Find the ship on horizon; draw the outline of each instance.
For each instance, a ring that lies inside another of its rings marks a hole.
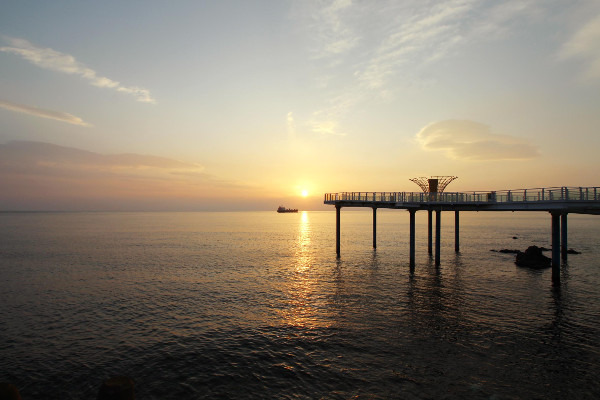
[[[290,209],[286,208],[283,206],[279,206],[277,210],[278,213],[297,213],[298,211],[298,209]]]

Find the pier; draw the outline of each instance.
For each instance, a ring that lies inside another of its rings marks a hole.
[[[440,266],[441,213],[447,210],[455,213],[455,251],[460,252],[460,212],[475,211],[541,211],[551,213],[552,273],[552,281],[560,284],[560,270],[561,260],[567,260],[568,240],[567,217],[569,213],[600,215],[600,187],[550,187],[541,188],[493,191],[450,192],[357,192],[325,193],[324,203],[336,206],[336,251],[338,258],[341,254],[340,243],[341,231],[340,227],[341,211],[342,207],[354,207],[373,208],[373,248],[377,247],[376,218],[377,208],[400,209],[407,210],[410,214],[409,262],[411,270],[415,268],[415,216],[417,211],[428,211],[428,252],[431,257],[434,250],[435,265]],[[435,212],[435,250],[433,246],[433,216]]]

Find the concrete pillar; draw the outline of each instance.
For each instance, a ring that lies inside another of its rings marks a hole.
[[[568,242],[568,231],[567,218],[567,214],[566,212],[561,214],[561,248],[562,260],[566,261],[567,260]]]
[[[455,252],[459,253],[458,252],[460,251],[459,236],[459,211],[455,211]]]
[[[435,265],[438,266],[440,265],[440,261],[441,231],[441,210],[437,210],[435,211],[436,215],[436,219],[435,224],[436,224],[435,235],[436,238],[435,243]]]
[[[432,214],[433,212],[430,208],[428,211],[428,254],[431,255],[432,255]]]
[[[376,243],[376,225],[377,217],[376,213],[377,209],[376,207],[373,207],[373,247],[375,250],[377,246]]]
[[[411,271],[414,270],[415,264],[415,220],[416,210],[409,210],[410,218],[410,267]]]
[[[551,213],[552,219],[552,281],[556,284],[560,284],[560,219],[560,213]]]
[[[336,211],[336,251],[337,257],[340,257],[340,226],[341,228],[340,223],[341,206],[339,205],[335,205]]]

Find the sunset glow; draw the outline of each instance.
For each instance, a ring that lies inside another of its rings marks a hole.
[[[322,193],[342,191],[413,191],[412,176],[458,175],[453,190],[494,190],[549,186],[597,186],[600,113],[596,112],[600,99],[600,2],[567,2],[527,1],[435,2],[382,0],[375,5],[355,1],[211,2],[179,2],[175,5],[152,0],[142,5],[126,2],[85,2],[66,13],[52,2],[8,2],[0,15],[0,164],[0,210],[189,210],[270,209],[288,201],[300,200],[304,209],[323,209]]]

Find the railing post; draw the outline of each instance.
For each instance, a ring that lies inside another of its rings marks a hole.
[[[583,195],[583,191],[582,187],[579,188],[580,192],[580,200],[584,200]]]

